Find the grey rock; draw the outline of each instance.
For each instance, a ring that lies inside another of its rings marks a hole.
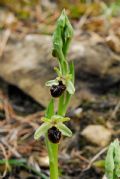
[[[81,133],[88,141],[99,146],[103,147],[107,145],[110,141],[112,133],[110,130],[101,125],[90,125],[86,127]]]
[[[54,78],[55,74],[53,68],[57,64],[57,60],[53,58],[51,54],[52,46],[52,41],[51,36],[43,35],[28,35],[21,39],[14,37],[14,33],[10,38],[3,54],[0,60],[0,77],[1,77],[8,82],[15,85],[32,97],[38,102],[44,106],[46,106],[50,97],[49,90],[45,85],[46,81]],[[74,60],[75,65],[76,77],[76,92],[73,98],[71,105],[72,107],[76,107],[79,105],[82,98],[80,91],[86,89],[90,91],[93,86],[101,87],[102,83],[108,87],[113,84],[120,80],[120,70],[119,66],[113,65],[120,62],[120,56],[112,52],[101,37],[94,33],[87,34],[82,34],[75,36],[72,42],[70,50],[68,57],[69,61]],[[96,81],[93,77],[94,75],[98,77]],[[93,82],[90,82],[92,78]],[[99,82],[98,78],[101,80]],[[108,78],[107,80],[106,75]]]

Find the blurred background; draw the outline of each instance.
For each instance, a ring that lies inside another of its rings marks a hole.
[[[0,178],[9,179],[45,179],[49,178],[49,161],[43,138],[36,142],[33,137],[35,129],[42,123],[40,119],[44,114],[44,110],[48,103],[50,96],[49,90],[45,85],[46,81],[54,78],[55,74],[53,68],[58,62],[51,56],[52,48],[52,37],[55,27],[56,21],[62,10],[66,8],[66,12],[74,29],[74,36],[69,50],[68,59],[74,61],[76,77],[76,92],[68,109],[67,116],[71,117],[71,121],[67,124],[73,132],[73,136],[71,139],[67,138],[62,138],[59,150],[59,157],[60,179],[102,179],[104,175],[104,162],[107,147],[112,140],[120,137],[120,0],[55,0],[0,0]]]

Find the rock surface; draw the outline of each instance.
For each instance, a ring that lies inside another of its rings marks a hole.
[[[111,132],[111,131],[101,125],[90,125],[88,126],[83,130],[81,134],[90,142],[99,146],[103,147],[107,145],[110,141],[112,133]]]
[[[1,77],[8,82],[18,87],[31,96],[38,102],[44,106],[48,105],[49,95],[49,91],[47,87],[45,87],[45,81],[55,78],[55,74],[53,68],[57,63],[56,59],[53,59],[51,52],[52,46],[51,42],[52,42],[51,36],[43,35],[35,35],[31,34],[24,37],[24,38],[20,39],[13,36],[9,39],[8,43],[2,56],[0,59],[0,77]],[[111,87],[119,81],[120,81],[120,67],[119,69],[120,61],[120,55],[113,53],[100,36],[94,33],[84,33],[82,34],[78,34],[74,37],[68,57],[70,60],[74,60],[75,65],[76,77],[76,92],[71,104],[73,108],[74,107],[78,106],[80,103],[84,89],[88,89],[89,93],[95,88],[100,90],[107,89]]]

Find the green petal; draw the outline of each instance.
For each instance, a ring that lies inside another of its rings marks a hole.
[[[69,119],[71,118],[61,116],[59,115],[55,115],[53,116],[52,116],[51,120],[54,121],[59,122],[63,122],[71,120]]]
[[[53,116],[52,116],[51,120],[54,122],[59,123],[57,122],[62,122],[63,117],[59,115],[55,115]]]
[[[57,126],[57,127],[63,135],[70,137],[72,136],[72,132],[66,125],[62,123],[58,123]]]
[[[51,122],[51,119],[44,117],[42,117],[41,120],[43,122],[49,122],[47,123]]]
[[[47,86],[58,85],[59,84],[57,80],[55,79],[56,80],[51,80],[46,82],[45,85]]]
[[[44,135],[51,126],[50,123],[44,123],[35,131],[34,138],[36,140],[37,140],[43,135]]]
[[[68,117],[63,117],[57,121],[61,122],[65,122],[70,120],[70,118]]]
[[[67,83],[67,92],[68,90],[69,94],[73,95],[71,94],[74,94],[75,90],[74,86],[71,80],[68,80]]]
[[[53,115],[52,118],[52,120],[64,118],[60,115]]]

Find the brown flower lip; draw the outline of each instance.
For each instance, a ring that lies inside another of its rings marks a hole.
[[[62,95],[66,88],[66,87],[62,82],[62,80],[61,82],[60,80],[58,85],[53,85],[50,89],[51,95],[54,97],[58,97]]]
[[[48,130],[48,139],[53,143],[59,143],[59,142],[61,138],[61,132],[54,126],[52,127]]]

